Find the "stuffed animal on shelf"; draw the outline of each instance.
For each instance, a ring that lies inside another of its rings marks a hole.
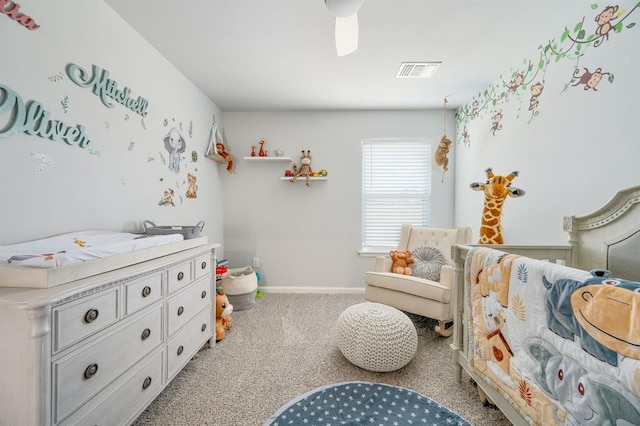
[[[302,150],[301,161],[301,165],[299,169],[296,164],[293,164],[293,178],[289,181],[295,183],[298,177],[303,176],[306,178],[306,186],[309,187],[311,186],[310,178],[312,174],[312,170],[310,166],[311,160],[310,150],[306,151]]]
[[[412,275],[412,271],[409,265],[415,262],[411,256],[412,252],[407,250],[403,251],[392,250],[390,253],[390,257],[393,262],[391,271],[394,273],[406,275]]]
[[[224,159],[227,163],[227,169],[226,167],[227,172],[232,173],[233,169],[233,159],[231,155],[226,151],[226,149],[225,145],[221,142],[217,142],[216,145],[216,150],[217,154],[224,158]]]
[[[221,289],[216,289],[216,325],[215,329],[216,337],[216,342],[217,342],[225,338],[226,332],[231,329],[232,319],[230,315],[233,311],[233,305],[229,302],[227,297]]]

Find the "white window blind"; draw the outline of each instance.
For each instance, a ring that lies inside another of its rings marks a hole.
[[[397,247],[401,224],[408,223],[418,226],[428,226],[431,189],[431,148],[429,140],[403,139],[368,139],[362,141],[362,252],[385,252]]]

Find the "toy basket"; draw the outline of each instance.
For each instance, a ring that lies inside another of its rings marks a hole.
[[[181,234],[183,235],[184,239],[190,239],[199,237],[204,226],[204,221],[200,221],[194,226],[156,226],[153,222],[148,220],[144,220],[143,224],[145,228],[145,233],[148,235],[158,235]]]
[[[257,276],[255,272],[249,265],[243,268],[233,268],[228,270],[227,275],[221,282],[221,286],[223,291],[232,305],[234,311],[238,311],[248,309],[254,306],[255,302],[255,298],[257,291]]]

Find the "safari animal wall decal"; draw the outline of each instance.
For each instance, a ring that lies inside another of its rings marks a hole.
[[[468,134],[464,135],[467,124],[476,118],[482,118],[486,112],[491,118],[491,126],[488,130],[495,136],[504,126],[505,120],[514,118],[505,114],[503,105],[515,99],[518,103],[515,118],[519,118],[522,112],[529,115],[528,125],[539,115],[544,93],[548,91],[545,75],[548,67],[566,61],[573,62],[573,70],[568,73],[566,82],[558,89],[560,93],[570,90],[581,88],[592,96],[601,89],[602,82],[606,81],[611,84],[615,81],[615,72],[602,64],[588,64],[585,57],[590,48],[601,48],[614,41],[618,34],[636,27],[636,22],[630,22],[630,18],[638,9],[640,2],[636,2],[628,12],[619,5],[610,5],[602,6],[595,3],[591,4],[591,17],[584,16],[573,26],[566,27],[559,38],[541,43],[538,49],[537,57],[525,59],[523,67],[511,68],[507,78],[500,76],[499,81],[489,86],[484,92],[480,93],[457,111],[456,116],[458,132],[457,141],[462,141],[468,146],[471,142]]]
[[[525,191],[521,189],[512,187],[511,182],[518,174],[517,170],[506,176],[495,175],[490,167],[484,171],[488,179],[483,183],[475,182],[469,185],[473,191],[483,191],[485,196],[481,222],[479,244],[503,244],[503,238],[501,224],[501,214],[503,205],[507,197],[520,197],[525,195]]]

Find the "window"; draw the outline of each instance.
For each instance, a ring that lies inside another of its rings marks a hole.
[[[431,148],[430,141],[422,139],[367,139],[362,141],[362,252],[386,252],[395,248],[399,240],[401,223],[409,223],[418,226],[428,226],[431,189]]]

